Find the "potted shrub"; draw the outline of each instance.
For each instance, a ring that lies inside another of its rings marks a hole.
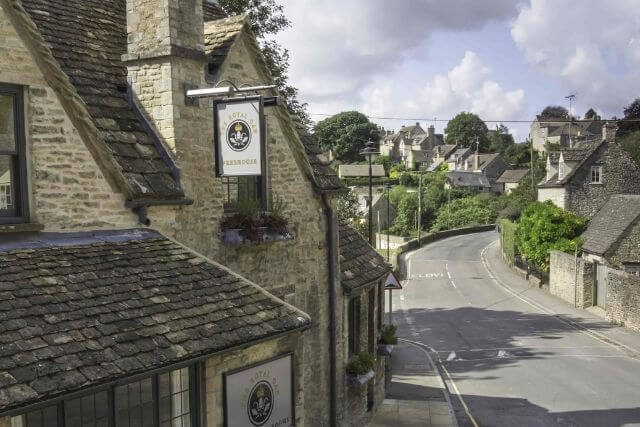
[[[236,213],[230,216],[224,218],[221,224],[221,235],[225,244],[230,245],[236,245],[244,243],[256,243],[267,242],[275,240],[287,240],[293,238],[288,229],[288,222],[284,216],[284,211],[286,207],[285,203],[279,199],[274,200],[271,212],[260,211],[260,204],[255,200],[246,198],[238,202],[235,208]]]
[[[365,384],[373,378],[374,378],[375,374],[373,370],[375,360],[374,356],[367,352],[362,352],[351,359],[346,367],[347,379],[348,386],[361,386]]]
[[[396,325],[391,324],[389,325],[384,325],[381,331],[381,334],[378,346],[378,355],[386,356],[390,356],[393,349],[393,346],[397,344],[398,340],[396,335],[397,327]]]

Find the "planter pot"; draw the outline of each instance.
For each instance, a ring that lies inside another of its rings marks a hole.
[[[242,234],[242,229],[229,229],[222,232],[222,237],[224,244],[229,245],[239,245],[244,242],[244,238]]]
[[[372,370],[367,373],[362,375],[357,375],[347,374],[346,378],[347,380],[347,385],[351,387],[357,387],[365,385],[375,377],[375,372]]]
[[[379,344],[378,345],[377,350],[377,354],[381,356],[390,356],[393,350],[394,346],[395,345]]]

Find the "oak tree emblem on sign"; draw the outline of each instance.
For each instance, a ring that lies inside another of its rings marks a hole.
[[[267,422],[271,415],[273,408],[273,391],[271,385],[265,381],[259,381],[253,388],[249,396],[247,406],[249,419],[254,426],[261,426]]]
[[[251,141],[252,134],[250,128],[246,122],[242,120],[236,120],[231,122],[227,129],[227,143],[232,150],[237,151],[242,151],[246,149],[249,145]]]

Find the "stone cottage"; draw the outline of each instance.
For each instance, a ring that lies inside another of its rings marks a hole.
[[[530,169],[518,169],[516,170],[505,170],[502,174],[496,181],[499,186],[498,188],[499,192],[503,192],[509,194],[520,185],[520,184],[530,173]]]
[[[589,218],[593,217],[613,194],[640,194],[640,170],[627,151],[623,149],[616,139],[616,123],[608,122],[603,127],[601,139],[585,141],[571,149],[562,150],[558,153],[549,153],[547,160],[547,174],[544,180],[538,184],[538,201],[550,200],[557,206],[561,208]]]
[[[435,134],[435,126],[429,126],[426,133],[417,121],[416,124],[411,126],[402,126],[398,132],[386,131],[379,142],[379,146],[381,154],[390,157],[395,162],[404,164],[407,168],[414,169],[418,169],[421,167],[427,167],[432,162],[434,146],[435,147],[444,145],[444,139],[442,134]]]
[[[273,392],[254,376],[236,395],[234,382],[247,372],[280,372],[285,380],[278,393],[287,409],[277,420],[285,425],[346,425],[363,415],[350,409],[344,368],[348,359],[341,289],[337,219],[334,213],[334,197],[344,186],[320,159],[319,150],[278,103],[265,109],[267,155],[266,172],[262,177],[217,178],[211,100],[186,98],[186,89],[210,87],[225,81],[236,86],[269,84],[272,80],[245,17],[227,17],[215,5],[196,0],[0,0],[0,136],[0,177],[7,176],[0,213],[0,283],[5,301],[0,308],[0,425],[56,426],[54,419],[65,420],[66,427],[92,422],[111,424],[116,416],[135,425],[222,425],[232,415]],[[247,196],[266,209],[283,205],[292,239],[228,247],[218,236],[222,223]],[[261,406],[251,415],[263,420],[270,416]],[[263,95],[277,96],[274,89]]]

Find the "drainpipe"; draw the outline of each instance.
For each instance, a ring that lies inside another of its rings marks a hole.
[[[337,386],[336,382],[337,364],[337,348],[336,307],[335,273],[336,245],[334,222],[334,214],[327,194],[323,194],[322,198],[324,206],[327,224],[328,260],[329,288],[329,318],[330,342],[330,426],[334,427],[337,426]]]

